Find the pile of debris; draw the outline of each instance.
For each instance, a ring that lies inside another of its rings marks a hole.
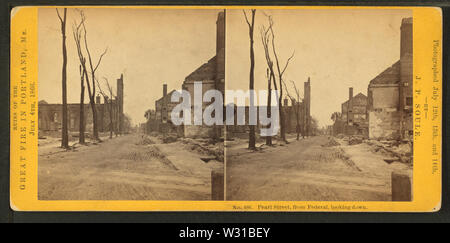
[[[146,135],[142,135],[138,142],[137,141],[136,145],[147,145],[156,143],[150,138],[150,137]]]
[[[184,138],[180,141],[191,150],[194,151],[199,154],[204,155],[208,158],[209,158],[208,161],[214,159],[218,161],[223,162],[224,160],[224,143],[215,143],[213,142],[209,139],[198,139]]]
[[[379,141],[375,140],[369,140],[367,143],[370,145],[374,146],[374,151],[387,155],[389,158],[384,159],[387,163],[391,163],[397,161],[405,163],[412,164],[412,143],[408,141],[388,140],[383,140]]]
[[[363,138],[359,136],[351,136],[348,140],[348,144],[351,145],[361,144],[363,142]]]
[[[173,135],[168,135],[162,138],[163,143],[172,143],[177,141],[178,137]]]
[[[328,137],[328,140],[326,144],[320,145],[323,147],[328,147],[339,146],[340,144],[340,143],[336,141],[333,137]]]

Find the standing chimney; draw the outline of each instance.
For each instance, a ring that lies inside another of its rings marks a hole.
[[[349,99],[348,103],[347,112],[348,125],[352,125],[353,119],[353,89],[351,86],[349,89]]]
[[[168,118],[168,111],[167,107],[168,103],[167,91],[167,84],[163,84],[163,94],[162,103],[161,118],[163,123],[167,123],[166,122]],[[162,130],[163,128],[163,132],[165,132],[165,128],[163,124]]]
[[[224,90],[225,68],[225,21],[226,16],[225,11],[219,13],[217,18],[216,25],[216,89],[221,91],[223,94]]]
[[[402,21],[400,29],[401,30],[400,51],[400,56],[401,58],[405,56],[405,55],[412,54],[413,50],[413,23],[412,24],[413,20],[412,18],[403,18]]]
[[[167,94],[167,84],[163,84],[163,96],[164,98]]]

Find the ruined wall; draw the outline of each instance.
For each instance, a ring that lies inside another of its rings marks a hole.
[[[184,125],[184,137],[208,137],[214,134],[214,126],[208,126],[204,124],[199,126],[193,125]],[[194,82],[186,82],[183,84],[183,88],[190,93],[191,99],[191,123],[194,124],[194,107],[195,109],[194,100]],[[203,101],[203,96],[208,90],[215,89],[215,80],[204,80],[202,83],[202,94],[200,94]],[[210,104],[202,101],[202,111],[204,111],[207,106]],[[202,124],[203,122],[203,116],[202,118]]]
[[[42,103],[38,105],[38,128],[40,132],[55,131],[60,131],[62,128],[62,104],[42,104]],[[105,106],[110,104],[96,104],[98,128],[99,132],[109,131],[110,118],[109,115],[109,108]],[[79,132],[80,112],[80,104],[68,104],[68,130],[71,132]],[[89,132],[93,129],[92,110],[90,104],[84,104],[84,119],[85,131]],[[117,110],[117,106],[114,102],[113,113]]]
[[[182,88],[190,93],[191,97],[191,119],[192,125],[184,125],[184,137],[208,137],[223,134],[223,126],[208,126],[203,123],[203,117],[202,120],[203,125],[193,125],[194,119],[194,82],[202,82],[202,91],[201,98],[209,90],[219,90],[223,96],[225,87],[224,80],[225,82],[225,12],[219,12],[216,23],[216,55],[210,59],[186,77],[183,83]],[[209,104],[202,102],[202,110],[204,110]]]
[[[399,128],[400,120],[400,114],[396,111],[369,111],[369,139],[398,139],[400,135],[399,131],[400,127]]]
[[[372,102],[372,106],[371,109],[398,108],[399,96],[399,89],[397,85],[393,85],[395,86],[371,87],[369,88],[371,95]]]
[[[401,139],[412,135],[412,128],[413,124],[412,109],[413,104],[412,99],[413,69],[412,50],[413,52],[413,37],[412,18],[406,18],[402,20],[401,30],[400,51],[400,60],[384,71],[369,82],[368,91],[369,138]]]
[[[401,67],[400,74],[401,87],[400,98],[400,110],[402,114],[401,125],[401,131],[403,138],[407,138],[412,139],[413,129],[413,114],[412,116],[413,108],[413,32],[413,18],[407,18],[402,20],[401,31],[401,44],[400,63]]]

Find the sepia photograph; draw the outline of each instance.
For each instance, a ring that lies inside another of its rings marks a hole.
[[[40,8],[38,14],[38,200],[192,200],[267,201],[412,201],[413,149],[413,11],[404,9],[210,9],[59,8]]]
[[[181,123],[174,120],[207,109],[209,102],[201,102],[199,107],[196,98],[211,89],[223,94],[225,85],[225,11],[220,9],[70,8],[38,8],[38,99],[38,200],[224,200],[224,128],[219,125],[210,126],[194,117],[195,123]],[[195,104],[181,107],[180,103]]]
[[[232,9],[227,11],[226,66],[226,90],[255,90],[248,93],[245,101],[234,96],[226,96],[227,105],[241,110],[244,117],[243,122],[226,126],[225,156],[226,164],[226,200],[235,201],[412,201],[413,145],[413,96],[412,92],[413,74],[413,17],[410,9]]]

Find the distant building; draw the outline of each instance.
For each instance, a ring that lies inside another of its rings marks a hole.
[[[177,90],[173,90],[169,93],[167,93],[167,84],[163,84],[163,96],[159,99],[155,101],[155,110],[149,110],[144,114],[147,119],[147,132],[177,132],[182,137],[184,132],[182,127],[177,126],[172,123],[171,114],[173,108],[180,102],[171,102],[171,95]]]
[[[334,135],[340,134],[351,135],[362,135],[366,137],[368,136],[368,131],[367,108],[367,98],[364,94],[360,93],[353,97],[353,89],[351,86],[349,89],[349,99],[341,104],[341,112],[336,114],[338,115],[334,119],[334,123],[332,129]]]
[[[110,131],[111,122],[110,121],[110,105],[112,105],[113,120],[117,121],[114,130],[119,133],[124,132],[123,97],[123,74],[121,78],[117,79],[117,97],[114,99],[104,99],[104,103],[101,103],[101,99],[99,95],[96,96],[96,101],[95,105],[97,113],[98,132],[105,132]],[[40,133],[47,134],[58,131],[61,131],[62,127],[62,104],[49,104],[44,100],[38,101],[38,128]],[[80,127],[80,103],[72,103],[67,105],[68,115],[68,130],[71,132],[78,132]],[[84,109],[84,123],[86,133],[93,128],[92,109],[88,100],[87,103],[83,105]]]
[[[353,88],[349,88],[349,99],[341,105],[341,110],[342,118],[345,123],[344,129],[343,133],[349,135],[361,135],[368,136],[367,106],[367,98],[364,94],[360,93],[353,97]]]
[[[413,116],[412,112],[413,100],[412,92],[413,80],[413,46],[412,39],[413,41],[412,26],[413,22],[412,18],[406,18],[402,20],[401,29],[400,60],[395,63],[373,79],[370,82],[368,86],[368,107],[369,137],[375,139],[385,138],[390,139],[412,139],[413,131]]]

